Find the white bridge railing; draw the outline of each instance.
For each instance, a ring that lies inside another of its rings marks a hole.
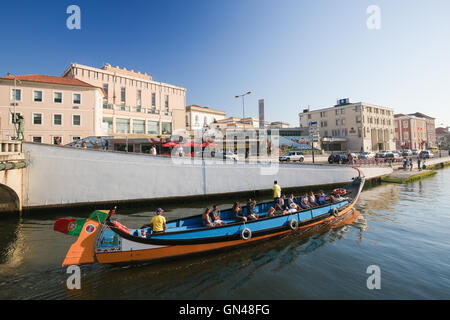
[[[22,153],[22,141],[6,140],[0,140],[0,155],[6,155],[13,154]]]

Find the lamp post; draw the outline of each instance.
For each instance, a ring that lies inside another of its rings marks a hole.
[[[243,120],[244,122],[245,114],[244,97],[251,94],[251,91],[248,92],[240,95],[236,95],[235,98],[239,98],[242,97],[243,113],[243,115],[242,122],[244,126],[244,132],[245,130],[245,126]]]

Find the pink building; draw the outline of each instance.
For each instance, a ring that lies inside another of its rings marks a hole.
[[[0,133],[2,139],[11,139],[16,135],[11,113],[21,114],[25,119],[24,134],[25,141],[53,144],[58,142],[66,144],[78,139],[102,134],[102,105],[104,93],[101,88],[76,79],[39,75],[25,75],[21,76],[9,76],[0,78]]]
[[[184,88],[165,83],[154,81],[150,75],[132,70],[112,66],[107,64],[100,69],[79,64],[71,64],[64,73],[63,77],[77,79],[103,89],[107,95],[102,103],[102,127],[105,135],[126,136],[124,135],[139,137],[160,136],[169,137],[176,130],[185,131],[186,127],[185,121],[186,89]]]
[[[425,149],[427,141],[427,123],[425,119],[416,117],[412,115],[396,114],[398,115],[394,115],[394,122],[395,132],[396,148],[400,150],[401,149],[419,149],[417,150]]]

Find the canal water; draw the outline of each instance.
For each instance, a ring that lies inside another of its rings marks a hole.
[[[81,290],[67,290],[66,283],[68,275],[60,265],[74,238],[52,231],[54,219],[68,216],[62,211],[56,215],[36,217],[27,216],[14,220],[2,220],[0,226],[0,299],[287,299],[450,299],[450,169],[439,170],[435,176],[422,181],[403,185],[384,184],[366,189],[362,194],[355,211],[347,220],[335,225],[312,229],[305,234],[292,234],[283,238],[225,252],[158,263],[122,266],[98,265],[82,266]],[[139,226],[149,221],[154,209],[148,210],[123,211],[119,209],[116,218],[126,225]],[[211,203],[189,204],[188,209],[178,202],[173,206],[166,206],[166,217],[171,218],[198,213]],[[380,289],[368,289],[367,281],[371,274],[367,273],[368,266],[378,266],[380,270]],[[219,203],[223,208],[231,205],[231,198],[229,203]],[[82,212],[78,217],[84,217],[90,213]]]

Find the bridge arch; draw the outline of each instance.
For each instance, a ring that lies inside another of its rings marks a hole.
[[[20,201],[19,197],[15,191],[9,187],[5,185],[0,183],[0,214],[3,213],[13,213],[20,212]]]

